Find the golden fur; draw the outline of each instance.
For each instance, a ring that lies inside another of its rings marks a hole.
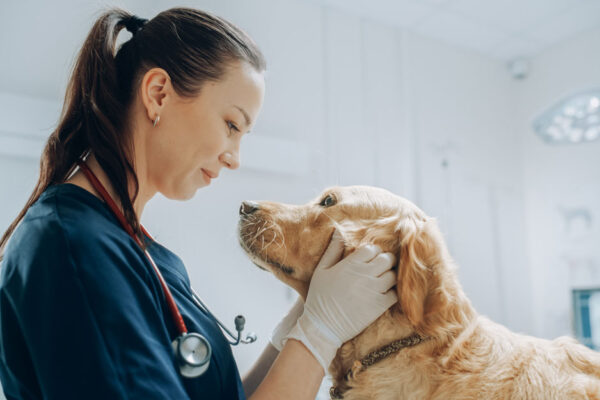
[[[552,341],[517,334],[477,314],[458,282],[455,267],[435,222],[410,202],[382,189],[362,186],[330,188],[316,200],[300,206],[269,202],[257,202],[258,210],[240,216],[240,243],[256,265],[271,272],[306,298],[312,272],[328,244],[335,227],[342,233],[345,243],[345,256],[364,243],[373,243],[397,255],[397,292],[399,301],[359,335],[342,345],[329,369],[335,384],[341,389],[346,400],[365,399],[600,399],[600,355],[566,336]],[[356,371],[347,382],[343,378],[347,370],[371,351],[416,332],[433,338],[414,347],[406,348],[363,371]]]

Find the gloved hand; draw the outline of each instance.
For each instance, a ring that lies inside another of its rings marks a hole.
[[[396,275],[391,269],[395,262],[395,256],[391,253],[383,253],[379,246],[369,245],[359,248],[338,263],[344,248],[341,236],[336,229],[328,247],[314,271],[302,314],[288,336],[302,342],[317,359],[326,373],[338,349],[344,342],[356,336],[375,320],[398,300],[395,291],[390,290],[396,283]]]
[[[269,338],[270,342],[280,353],[286,341],[286,337],[290,331],[295,325],[298,319],[304,310],[304,302],[300,295],[294,304],[283,318],[277,325],[271,334]]]

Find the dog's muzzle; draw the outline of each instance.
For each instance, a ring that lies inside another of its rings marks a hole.
[[[241,204],[239,211],[240,216],[244,217],[252,214],[259,210],[259,206],[257,203],[250,201],[243,201]]]

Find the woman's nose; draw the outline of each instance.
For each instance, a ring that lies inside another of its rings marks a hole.
[[[225,152],[221,154],[220,159],[221,162],[231,169],[235,169],[239,168],[240,164],[238,153],[233,154],[229,152]]]

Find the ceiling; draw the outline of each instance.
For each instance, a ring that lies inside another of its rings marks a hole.
[[[338,8],[363,17],[406,29],[476,51],[499,60],[508,60],[521,56],[531,56],[556,43],[584,31],[600,26],[600,0],[287,0],[292,1],[305,1],[331,8]],[[58,0],[50,2],[32,0],[14,1],[0,1],[0,15],[6,17],[0,25],[0,53],[4,56],[0,68],[0,91],[57,99],[63,96],[69,69],[84,37],[102,9],[109,4],[135,10],[138,15],[150,16],[164,9],[173,0]],[[183,3],[198,3],[199,7],[234,8],[241,1],[209,0],[179,0]],[[254,2],[259,7],[268,7],[272,0],[242,0],[247,9]],[[280,2],[278,12],[285,12],[285,2]]]
[[[314,0],[314,1],[374,20],[380,21],[463,47],[471,49],[496,59],[507,61],[515,58],[532,56],[548,47],[575,35],[600,26],[600,0]]]

